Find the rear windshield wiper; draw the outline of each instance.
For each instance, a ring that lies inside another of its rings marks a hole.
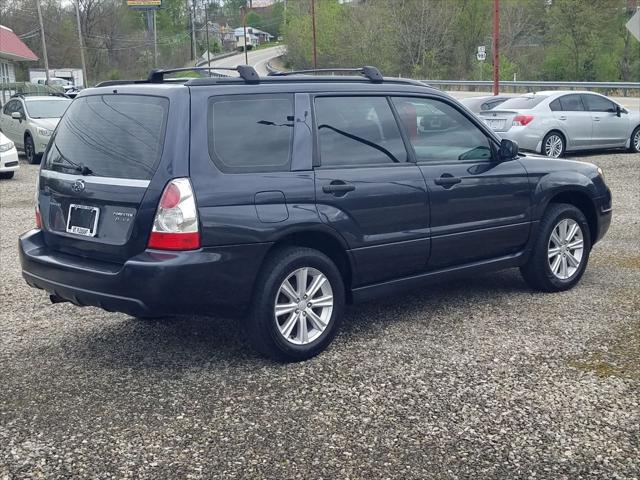
[[[72,161],[63,155],[62,154],[57,146],[55,146],[58,153],[59,158],[67,163],[72,166],[72,169],[78,172],[83,176],[94,175],[93,171],[85,165],[81,163]],[[52,161],[53,164],[57,162]]]

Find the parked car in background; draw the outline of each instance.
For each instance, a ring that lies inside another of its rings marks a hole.
[[[19,169],[19,163],[17,150],[13,142],[7,138],[4,134],[0,132],[0,179],[11,179],[14,175],[15,171]]]
[[[493,110],[480,112],[481,118],[497,133],[502,137],[516,141],[521,149],[540,153],[549,157],[559,157],[568,151],[622,148],[626,148],[633,152],[640,152],[640,112],[628,110],[605,96],[593,92],[583,91],[542,91],[509,99]]]
[[[46,148],[50,138],[60,119],[72,100],[64,96],[19,94],[12,97],[4,106],[0,115],[0,128],[5,135],[15,143],[17,147],[23,149],[29,163],[34,164],[39,163],[42,154]]]
[[[483,111],[491,110],[502,104],[507,100],[514,97],[514,95],[490,95],[484,96],[466,98],[461,100],[461,103],[471,110],[473,112],[477,114]]]

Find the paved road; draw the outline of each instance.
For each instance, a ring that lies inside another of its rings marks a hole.
[[[266,67],[267,62],[271,59],[282,55],[283,51],[283,47],[281,46],[267,48],[248,52],[248,57],[249,65],[252,65],[260,75],[265,75],[268,73]],[[234,67],[240,64],[246,64],[244,52],[223,59],[211,62],[211,66],[226,67]],[[220,72],[224,74],[228,72]]]

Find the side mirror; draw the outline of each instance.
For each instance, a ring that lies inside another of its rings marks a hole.
[[[22,114],[18,112],[12,112],[11,117],[12,119],[21,120],[22,120]]]
[[[499,157],[501,161],[511,160],[517,157],[519,148],[517,142],[507,139],[502,139],[499,150]]]
[[[616,110],[615,112],[617,117],[621,117],[622,112],[623,113],[627,113],[625,109],[623,109],[620,105],[616,105]]]

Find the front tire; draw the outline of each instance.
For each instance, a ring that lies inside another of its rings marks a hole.
[[[253,304],[247,323],[247,333],[252,346],[259,352],[275,360],[291,362],[306,360],[320,353],[331,343],[337,332],[342,320],[345,298],[343,279],[338,269],[329,257],[318,251],[309,248],[291,247],[276,251],[267,259],[257,280]]]
[[[630,138],[630,144],[629,151],[632,153],[640,153],[640,126],[638,126],[633,132]]]
[[[31,164],[39,164],[40,162],[41,155],[36,154],[35,145],[31,136],[32,135],[26,134],[25,139],[24,148],[28,163]]]
[[[540,223],[537,236],[531,256],[526,264],[521,268],[521,272],[526,282],[534,289],[549,292],[554,292],[567,290],[575,286],[580,280],[587,266],[591,247],[590,231],[588,223],[583,213],[573,205],[567,204],[551,204],[547,209]]]
[[[553,158],[558,158],[563,156],[566,151],[566,140],[564,136],[560,133],[556,131],[552,131],[547,134],[544,138],[542,144],[542,151],[543,155]]]

